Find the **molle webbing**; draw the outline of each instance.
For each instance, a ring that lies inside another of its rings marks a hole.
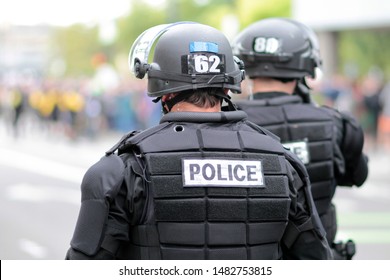
[[[207,126],[185,123],[178,131],[175,124],[139,142],[137,146],[144,157],[149,177],[149,194],[154,197],[149,202],[145,225],[136,227],[132,231],[132,236],[150,236],[146,238],[133,238],[133,251],[136,247],[139,254],[151,258],[174,259],[276,259],[280,258],[279,244],[287,224],[290,201],[289,196],[286,162],[281,147],[270,138],[253,131],[249,128],[239,131],[232,131],[234,124]],[[258,159],[262,162],[265,186],[259,188],[225,187],[183,187],[181,160],[183,157],[188,158],[239,159]],[[146,231],[142,235],[139,231]],[[160,255],[156,254],[159,249]]]
[[[253,122],[271,131],[281,138],[282,143],[294,141],[307,141],[310,158],[310,162],[306,166],[312,186],[313,197],[318,211],[320,215],[326,211],[334,194],[334,152],[333,148],[335,143],[334,124],[332,118],[327,112],[316,107],[310,104],[297,103],[297,96],[284,96],[268,99],[258,99],[251,101],[239,102],[238,106],[248,114],[248,119]]]

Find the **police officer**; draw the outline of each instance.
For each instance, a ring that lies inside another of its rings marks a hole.
[[[129,57],[129,63],[137,78],[148,76],[148,95],[161,102],[164,113],[159,125],[140,132],[132,132],[125,136],[97,163],[88,170],[82,181],[82,201],[79,216],[66,258],[73,259],[330,259],[332,255],[317,213],[313,203],[305,168],[295,156],[287,150],[271,135],[246,119],[246,114],[241,111],[221,112],[222,101],[231,104],[227,91],[239,92],[244,73],[238,60],[234,59],[229,42],[220,31],[203,24],[187,22],[180,22],[150,28],[140,35],[133,45]],[[155,45],[153,58],[149,60],[149,50]]]
[[[300,158],[307,168],[312,186],[313,197],[319,214],[327,234],[328,243],[338,250],[338,258],[350,259],[355,252],[354,243],[350,241],[345,244],[334,243],[337,229],[336,212],[332,201],[337,185],[346,186],[361,186],[367,178],[368,173],[367,158],[362,152],[364,139],[362,129],[355,119],[348,115],[327,107],[319,107],[310,100],[309,89],[305,81],[306,77],[315,77],[315,69],[321,65],[318,40],[314,32],[309,28],[301,23],[294,20],[283,18],[268,18],[252,24],[238,34],[232,44],[234,54],[244,61],[246,72],[250,79],[252,92],[250,100],[237,100],[236,105],[248,114],[248,119],[268,129],[280,137],[285,146],[289,148]]]

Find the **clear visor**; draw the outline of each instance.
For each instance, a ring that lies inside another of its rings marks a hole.
[[[152,27],[146,30],[140,35],[138,37],[133,44],[130,50],[128,60],[129,67],[131,72],[134,73],[134,65],[136,60],[142,63],[148,63],[148,59],[150,51],[155,41],[165,32],[172,27],[181,24],[195,24],[195,22],[181,21],[183,22],[179,22],[168,24],[163,24]]]

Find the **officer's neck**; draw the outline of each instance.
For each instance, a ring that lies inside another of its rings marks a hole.
[[[252,90],[254,93],[263,92],[284,92],[289,94],[293,93],[296,86],[296,81],[287,82],[285,83],[281,81],[270,78],[266,78],[262,77],[263,78],[256,78],[252,80]]]
[[[171,108],[170,112],[220,112],[221,110],[221,106],[219,105],[217,105],[213,107],[199,107],[191,103],[185,102],[180,102],[176,104]]]

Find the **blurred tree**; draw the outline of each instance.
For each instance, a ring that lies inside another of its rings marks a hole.
[[[121,53],[128,52],[136,37],[146,29],[155,25],[172,22],[181,21],[193,21],[207,24],[222,30],[222,24],[223,18],[227,15],[235,15],[238,21],[243,27],[254,21],[270,16],[289,16],[291,8],[290,0],[227,0],[169,0],[163,1],[164,5],[157,6],[148,4],[152,1],[138,0],[132,2],[132,6],[129,14],[118,21],[118,39],[116,43],[116,50]]]
[[[139,0],[131,2],[129,13],[116,21],[116,40],[109,44],[102,42],[99,38],[99,26],[89,27],[78,25],[58,29],[54,38],[56,49],[56,54],[66,60],[66,75],[91,74],[94,70],[90,60],[97,53],[104,53],[108,61],[112,63],[127,56],[133,41],[147,28],[160,24],[178,21],[194,21],[210,25],[221,30],[231,36],[247,25],[257,20],[271,16],[290,16],[290,0],[209,0],[170,0],[162,1]]]
[[[276,0],[272,1],[268,0],[259,0],[255,1],[249,0],[236,0],[237,13],[239,17],[241,24],[241,29],[256,21],[266,18],[271,17],[291,17],[291,0]]]
[[[228,37],[256,21],[268,17],[291,17],[291,0],[167,0],[163,1],[141,0],[133,0],[128,14],[116,21],[116,40],[109,44],[99,41],[99,26],[89,27],[82,25],[76,25],[69,27],[56,29],[53,42],[56,50],[54,59],[61,59],[66,62],[66,75],[87,75],[92,74],[94,70],[91,60],[97,53],[105,54],[109,63],[126,61],[127,56],[132,44],[139,34],[150,27],[160,24],[178,21],[194,21],[208,24],[223,31]],[[372,65],[378,65],[385,73],[390,78],[390,49],[384,47],[390,44],[390,31],[384,30],[363,30],[345,31],[340,33],[339,64],[340,74],[345,69],[351,67],[361,76],[366,74]],[[127,69],[127,66],[120,69]]]
[[[56,29],[53,36],[53,48],[55,57],[61,57],[66,62],[65,75],[87,75],[93,73],[94,67],[92,63],[92,59],[95,54],[100,52],[101,48],[101,44],[99,41],[98,27],[86,27],[85,25],[77,24],[69,27]]]
[[[357,66],[357,75],[362,76],[367,74],[373,65],[378,66],[384,73],[388,77],[390,77],[390,48],[386,47],[390,45],[390,34],[389,30],[355,30],[351,31],[347,31],[341,32],[339,38],[340,38],[339,59],[340,57],[339,69],[341,73],[344,66],[350,64]]]
[[[137,37],[146,29],[156,25],[165,23],[166,19],[165,11],[162,6],[153,7],[149,5],[147,1],[140,0],[136,1],[132,1],[132,4],[129,15],[121,18],[117,21],[118,37],[115,43],[115,48],[118,53],[128,53],[132,44]]]

